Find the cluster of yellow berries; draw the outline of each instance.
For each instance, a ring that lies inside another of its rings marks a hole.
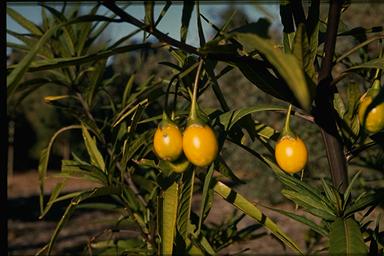
[[[218,145],[216,137],[212,129],[208,125],[197,123],[193,123],[187,126],[182,135],[182,133],[177,125],[170,121],[160,123],[160,124],[156,130],[153,143],[154,151],[160,159],[168,161],[174,161],[178,159],[183,152],[188,161],[196,166],[203,167],[208,165],[214,161],[218,152]]]
[[[155,152],[160,159],[171,162],[179,159],[183,152],[188,161],[196,166],[202,167],[207,166],[215,160],[218,152],[218,145],[216,137],[212,129],[207,125],[200,122],[191,122],[182,133],[177,125],[168,119],[162,121],[155,132],[153,144]],[[277,163],[282,170],[288,173],[295,173],[303,170],[308,160],[308,151],[306,146],[300,137],[296,136],[289,128],[289,118],[291,105],[287,115],[286,124],[281,136],[277,142],[275,148],[275,158]],[[378,91],[379,86],[374,86],[361,99],[358,111],[358,116],[360,123],[367,132],[374,133],[381,131],[384,127],[384,99],[379,100],[373,107],[370,107],[373,101],[377,101]]]

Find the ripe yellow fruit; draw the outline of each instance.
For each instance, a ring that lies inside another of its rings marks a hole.
[[[368,95],[367,95],[362,98],[358,110],[358,116],[360,124],[365,128],[365,130],[371,133],[376,133],[384,129],[384,100],[382,100],[376,105],[371,108],[368,113],[366,113],[369,106],[372,102],[373,100],[372,96]]]
[[[190,162],[196,166],[203,167],[208,165],[214,161],[217,155],[218,151],[218,145],[216,137],[213,131],[210,127],[206,125],[196,124],[191,124],[185,129],[183,136],[183,150],[185,155]]]
[[[164,160],[169,161],[173,161],[177,159],[181,155],[183,146],[182,145],[183,142],[182,135],[179,129],[176,125],[169,123],[163,125],[159,125],[155,133],[153,142],[154,150],[158,157]]]
[[[281,169],[288,173],[295,173],[301,171],[305,166],[307,162],[308,158],[308,152],[306,147],[303,141],[298,137],[293,137],[288,135],[282,137],[277,143],[275,147],[275,157],[277,162]]]

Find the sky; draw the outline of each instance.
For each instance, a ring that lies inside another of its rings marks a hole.
[[[161,31],[176,39],[180,40],[180,29],[182,9],[182,4],[173,4],[169,9],[166,15],[157,28]],[[278,14],[278,5],[263,5],[263,6],[250,3],[251,4],[245,4],[237,5],[237,7],[243,10],[247,14],[250,19],[249,22],[256,21],[261,17],[269,17],[272,21],[279,17]],[[11,3],[8,2],[6,7],[10,7],[37,24],[41,24],[41,8],[39,5],[32,3]],[[111,38],[112,43],[137,28],[129,24],[125,23],[112,23],[103,35],[107,38]],[[200,4],[201,13],[214,23],[219,21],[217,13],[219,13],[226,8],[226,4]],[[187,43],[198,47],[199,43],[196,22],[196,12],[194,11],[191,18],[189,30],[187,38]],[[126,10],[127,12],[138,19],[144,19],[144,6],[141,2],[130,5]],[[7,29],[9,29],[21,33],[27,33],[27,31],[13,20],[8,14],[6,20]],[[204,31],[209,31],[206,35],[208,40],[213,31],[210,25],[203,21]],[[160,3],[155,5],[155,17],[157,17],[164,5]],[[81,10],[85,12],[94,6],[93,4],[82,4]],[[110,13],[104,6],[99,8],[98,14],[101,14]],[[7,42],[20,42],[15,38],[7,34]],[[60,10],[62,4],[59,3],[53,4],[52,3],[48,5]],[[142,39],[142,36],[138,36],[137,39]],[[7,54],[11,51],[7,48]]]

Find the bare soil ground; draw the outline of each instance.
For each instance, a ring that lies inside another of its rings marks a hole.
[[[45,216],[43,220],[38,220],[39,212],[39,185],[36,171],[31,171],[26,173],[16,174],[8,178],[8,255],[33,255],[48,242],[64,209],[65,205],[59,203]],[[78,210],[61,231],[54,249],[55,255],[81,255],[86,244],[90,238],[100,235],[100,231],[108,231],[110,227],[109,222],[99,222],[100,219],[108,219],[112,220],[116,217],[115,214],[106,212],[85,210]],[[220,252],[221,255],[227,255],[242,251],[242,254],[263,255],[279,255],[294,254],[290,249],[285,249],[278,240],[269,235],[265,229],[261,228],[259,238],[244,242],[235,243]],[[291,237],[292,237],[301,248],[305,248],[305,241],[308,231],[307,227],[275,212],[269,210],[260,206],[264,213],[271,218]],[[229,218],[234,209],[230,204],[215,195],[213,207],[205,223],[214,223],[219,224]],[[95,184],[78,180],[70,180],[66,191],[72,191],[94,187]],[[51,191],[59,179],[50,174],[47,179],[46,192]],[[238,224],[239,229],[256,223],[250,218],[246,217]],[[294,210],[294,205],[288,203],[275,206],[274,207],[286,210]],[[133,230],[131,235],[135,236],[137,232]]]

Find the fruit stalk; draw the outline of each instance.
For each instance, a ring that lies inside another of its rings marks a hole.
[[[286,118],[282,134],[282,137],[288,135],[292,137],[296,137],[295,136],[291,130],[290,127],[290,121],[292,106],[290,103],[289,105]]]
[[[189,118],[190,121],[195,121],[198,119],[197,112],[197,97],[198,87],[200,76],[203,60],[201,59],[198,67],[197,72],[194,83],[193,92],[192,96],[190,113]]]

